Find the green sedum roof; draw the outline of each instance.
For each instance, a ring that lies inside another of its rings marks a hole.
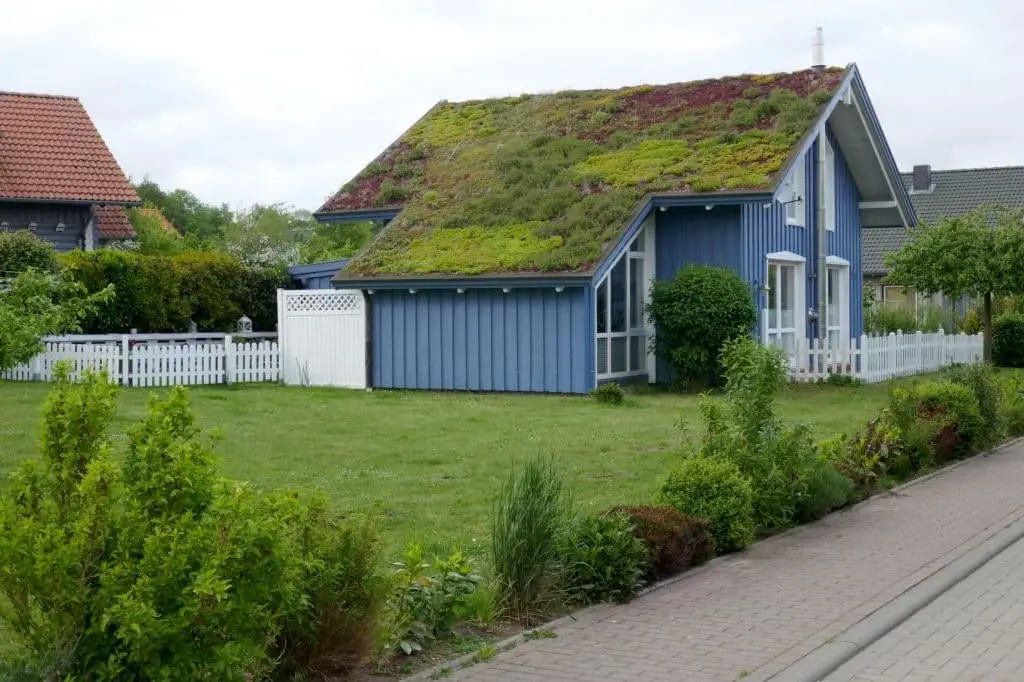
[[[843,79],[843,69],[765,75],[747,75],[687,83],[606,90],[563,92],[457,103],[440,102],[320,209],[319,214],[393,207],[401,211],[381,235],[348,265],[347,276],[580,272],[592,267],[621,232],[640,199],[649,192],[704,192],[766,189]]]

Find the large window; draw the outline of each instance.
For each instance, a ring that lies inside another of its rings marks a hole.
[[[834,151],[831,143],[826,136],[825,143],[825,153],[824,158],[825,162],[824,175],[824,197],[825,219],[826,230],[834,231],[836,227],[836,212],[835,191],[836,187],[835,168],[836,168]]]
[[[597,286],[596,298],[597,312],[597,373],[599,379],[647,374],[647,329],[644,308],[646,303],[649,274],[645,266],[648,255],[645,248],[646,229],[640,231],[631,243],[629,248]]]
[[[805,192],[805,182],[804,157],[799,157],[791,174],[785,185],[786,190],[781,195],[785,205],[787,224],[801,226],[805,226],[805,203],[803,199]]]
[[[845,265],[831,265],[827,267],[826,294],[826,302],[824,316],[829,347],[835,349],[845,347],[850,340],[849,320],[850,314],[849,267]]]
[[[798,267],[795,263],[769,262],[768,268],[766,322],[766,339],[769,344],[779,346],[791,353],[795,351],[795,343],[798,331],[797,326],[796,296]]]

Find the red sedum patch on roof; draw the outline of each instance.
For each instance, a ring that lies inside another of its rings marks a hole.
[[[96,214],[99,238],[107,240],[114,239],[132,239],[136,237],[136,233],[130,222],[125,208],[121,206],[106,206],[98,208]]]
[[[133,203],[140,199],[82,105],[78,98],[0,92],[0,198]]]
[[[613,242],[643,195],[654,192],[706,192],[769,189],[799,141],[843,80],[846,70],[833,68],[781,74],[737,76],[684,83],[439,103],[319,209],[323,213],[394,208],[401,212],[375,241],[347,266],[352,276],[419,274],[483,274],[584,271],[593,266]]]

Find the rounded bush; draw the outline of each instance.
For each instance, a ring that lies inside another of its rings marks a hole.
[[[670,472],[661,489],[660,502],[671,506],[681,513],[710,520],[710,530],[720,553],[741,550],[753,542],[755,535],[754,511],[753,506],[754,494],[750,482],[733,462],[701,456],[692,456],[686,458]]]
[[[39,238],[26,230],[19,230],[15,232],[0,232],[0,277],[13,277],[30,268],[46,272],[54,272],[58,266],[55,248],[49,241]]]
[[[647,578],[651,581],[675,575],[714,556],[715,552],[715,541],[709,530],[710,522],[706,519],[690,517],[669,506],[620,506],[609,509],[608,514],[626,514],[633,525],[634,534],[646,544],[648,552],[648,567]]]
[[[623,514],[580,517],[571,526],[562,541],[560,549],[562,589],[569,600],[577,603],[622,602],[631,598],[643,583],[643,577],[647,571],[648,553],[644,542],[634,534],[634,528],[628,516]]]
[[[599,386],[592,392],[593,396],[596,401],[603,404],[620,405],[624,402],[625,394],[620,385],[616,382],[609,382]]]
[[[934,443],[935,459],[940,462],[952,456],[968,454],[973,451],[986,432],[986,425],[979,408],[978,401],[973,392],[965,386],[945,381],[926,381],[917,386],[914,392],[918,418],[934,421],[939,425],[939,431]]]
[[[656,342],[660,351],[671,363],[681,382],[716,382],[721,374],[719,353],[725,342],[740,335],[750,333],[756,325],[757,314],[749,285],[733,270],[700,265],[692,265],[680,270],[672,280],[658,281],[653,285],[648,312],[656,327]]]
[[[1005,367],[1024,367],[1024,314],[1014,313],[1001,316],[994,321],[992,345],[993,362],[998,366]]]

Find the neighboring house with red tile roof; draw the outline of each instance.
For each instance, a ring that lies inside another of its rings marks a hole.
[[[79,248],[90,250],[108,243],[134,238],[135,234],[124,209],[140,203],[140,199],[79,100],[73,97],[0,92],[0,231],[27,229],[54,243],[59,252]]]

